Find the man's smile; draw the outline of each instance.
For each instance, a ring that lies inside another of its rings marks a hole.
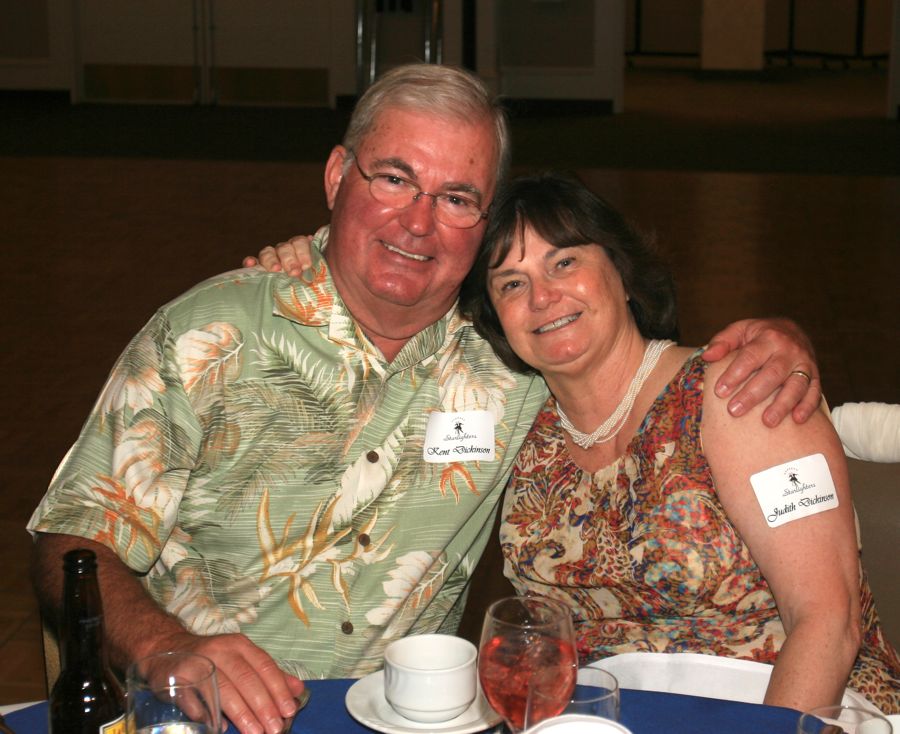
[[[381,240],[381,244],[389,251],[406,258],[421,262],[425,262],[434,259],[428,256],[413,253],[400,249]]]

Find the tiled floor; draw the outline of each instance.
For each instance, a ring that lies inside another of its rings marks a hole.
[[[202,278],[239,264],[241,256],[292,234],[309,231],[325,219],[320,163],[36,157],[0,158],[0,244],[4,259],[0,274],[0,308],[6,316],[0,366],[4,391],[4,419],[0,431],[2,482],[0,536],[0,704],[44,697],[39,625],[27,578],[28,537],[22,528],[63,453],[74,438],[114,358],[155,307]],[[612,167],[579,169],[586,181],[655,233],[672,260],[679,280],[684,343],[700,343],[727,321],[748,315],[791,315],[806,327],[817,345],[829,398],[834,405],[851,399],[900,402],[900,334],[895,317],[900,311],[900,170],[890,175],[847,175],[796,172],[698,171],[689,165],[662,170],[625,164]],[[627,95],[635,125],[651,131],[660,111],[683,124],[786,124],[832,125],[837,118],[871,119],[883,113],[884,76],[826,77],[747,95],[745,82],[662,75],[630,77]],[[554,164],[551,154],[541,161],[539,131],[526,131],[520,159],[530,166]],[[657,144],[664,145],[669,129],[662,123],[655,128]],[[821,151],[821,157],[853,155],[845,148]]]

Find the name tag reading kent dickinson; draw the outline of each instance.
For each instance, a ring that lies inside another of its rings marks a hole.
[[[751,476],[750,481],[769,527],[775,527],[800,518],[838,507],[839,503],[837,493],[825,457],[820,453],[795,460],[763,471]]]
[[[494,419],[492,413],[482,410],[453,412],[434,412],[430,414],[426,430],[423,457],[427,463],[447,463],[461,461],[494,461],[495,454]]]

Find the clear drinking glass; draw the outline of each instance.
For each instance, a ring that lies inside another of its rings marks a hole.
[[[576,685],[569,703],[564,710],[564,714],[580,714],[600,717],[614,721],[619,721],[620,705],[620,695],[618,681],[612,674],[598,668],[587,667],[579,670],[577,674]]]
[[[847,706],[834,705],[816,708],[803,714],[798,721],[797,734],[892,734],[893,730],[891,725],[887,719],[879,714],[864,709]]]
[[[591,717],[608,721],[619,721],[620,699],[618,682],[612,674],[597,668],[586,667],[577,671],[576,685],[568,702],[562,712],[564,716],[576,715],[582,718]],[[526,725],[528,730],[542,720],[547,718],[544,712],[553,708],[542,700],[544,692],[537,690],[531,693],[527,701]]]
[[[169,652],[150,656],[137,661],[128,668],[126,680],[126,719],[128,734],[219,734],[221,727],[221,714],[214,662],[203,656],[189,653]]]
[[[486,612],[481,639],[478,664],[481,687],[489,703],[504,719],[510,730],[515,733],[522,731],[526,724],[526,714],[530,711],[531,720],[528,725],[559,714],[568,703],[575,685],[577,662],[572,621],[569,609],[559,602],[537,596],[506,597],[493,603]]]

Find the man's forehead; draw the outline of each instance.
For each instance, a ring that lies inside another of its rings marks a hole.
[[[402,159],[410,155],[412,151],[420,147],[433,150],[436,142],[448,139],[448,157],[458,159],[460,151],[466,147],[477,149],[480,158],[499,154],[492,124],[489,118],[474,120],[463,116],[442,114],[437,112],[399,107],[392,107],[383,110],[375,117],[372,125],[361,138],[359,147],[370,151],[381,159]]]

